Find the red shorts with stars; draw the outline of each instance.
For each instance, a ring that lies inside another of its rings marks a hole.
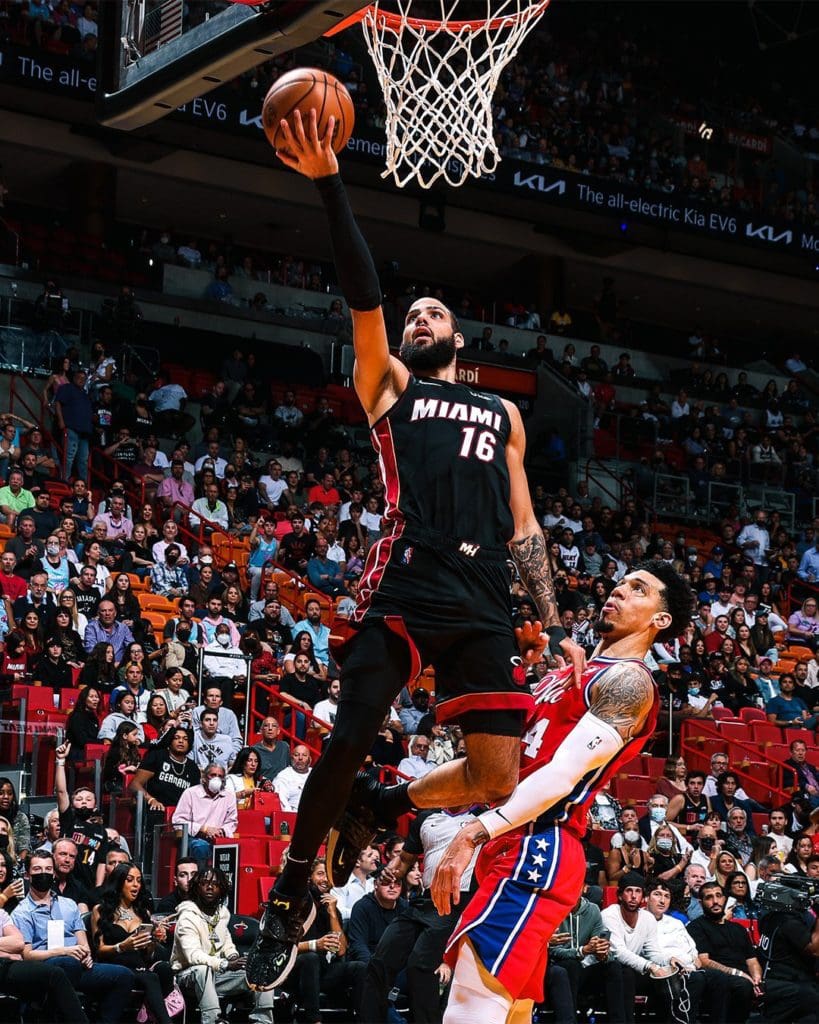
[[[581,896],[586,869],[586,860],[581,843],[573,834],[555,825],[540,833],[511,832],[483,846],[476,869],[479,887],[454,930],[447,947],[447,961],[454,967],[460,942],[468,937],[485,969],[503,985],[512,998],[542,1001],[549,940]]]

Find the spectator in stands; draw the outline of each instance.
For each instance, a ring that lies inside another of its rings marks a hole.
[[[22,580],[29,580],[34,572],[42,571],[42,558],[44,550],[43,542],[34,536],[36,527],[34,517],[24,512],[17,517],[16,528],[16,536],[6,541],[4,550],[15,557],[15,572]]]
[[[58,895],[66,897],[76,903],[81,914],[88,913],[93,904],[91,891],[86,888],[78,879],[75,871],[77,863],[78,848],[71,838],[58,838],[53,841],[51,849],[54,862],[54,884],[53,891]]]
[[[225,786],[226,770],[220,762],[212,762],[203,769],[201,785],[193,785],[181,793],[171,820],[177,831],[177,838],[181,837],[182,825],[188,826],[190,856],[203,865],[211,861],[214,838],[234,836],[238,826],[236,795]]]
[[[810,763],[807,758],[807,744],[802,740],[797,739],[790,742],[790,756],[785,762],[791,770],[783,770],[782,784],[786,789],[797,788],[808,797],[811,808],[819,807],[819,769]]]
[[[688,925],[689,934],[696,944],[701,963],[708,970],[714,970],[725,976],[722,985],[717,988],[710,1012],[715,1020],[733,1020],[741,1023],[748,1019],[754,997],[762,994],[762,971],[746,929],[724,919],[726,896],[718,882],[705,882],[700,891],[703,915]]]
[[[93,409],[91,401],[86,391],[86,372],[79,369],[73,373],[71,382],[60,386],[54,395],[54,409],[58,427],[66,436],[65,461],[62,474],[66,480],[72,476],[71,471],[76,463],[76,475],[83,480],[87,479],[88,471],[89,442],[93,433]]]
[[[133,793],[144,792],[148,810],[162,813],[168,807],[175,807],[186,790],[200,782],[201,774],[189,756],[192,744],[191,732],[188,728],[176,727],[170,730],[160,743],[151,746],[139,764],[130,784],[130,789]]]
[[[66,738],[75,760],[83,759],[85,746],[89,743],[96,743],[100,724],[98,715],[102,699],[100,690],[92,686],[87,686],[82,689],[72,710],[69,714],[66,725]]]
[[[133,986],[142,991],[145,1006],[158,1024],[171,1024],[165,1000],[173,990],[174,979],[163,943],[168,935],[163,924],[152,925],[153,901],[143,884],[142,874],[135,864],[125,863],[119,865],[112,871],[100,902],[94,909],[90,922],[92,942],[98,959],[126,967],[132,972]]]
[[[86,652],[90,654],[99,643],[108,643],[114,648],[114,661],[118,665],[122,659],[126,645],[133,642],[134,638],[129,628],[123,623],[117,621],[116,616],[117,609],[113,601],[104,598],[98,605],[96,618],[90,620],[86,628],[84,638],[84,645]]]
[[[408,756],[403,758],[398,765],[397,771],[413,779],[422,778],[436,767],[433,761],[428,760],[430,748],[430,741],[425,735],[416,735],[410,737],[408,745]]]
[[[253,794],[257,788],[260,788],[261,778],[261,761],[255,750],[251,747],[246,747],[241,749],[237,755],[231,770],[226,779],[226,787],[235,794],[238,810],[247,809],[252,805]]]
[[[402,897],[402,883],[389,876],[379,877],[380,873],[376,871],[373,890],[364,895],[356,902],[351,911],[347,930],[349,946],[348,951],[350,957],[353,961],[367,964],[373,956],[386,929],[398,916],[407,910],[407,902]]]
[[[152,549],[153,562],[160,563],[165,560],[165,553],[167,548],[170,544],[174,544],[179,547],[180,551],[179,565],[185,565],[189,563],[189,557],[185,545],[177,540],[178,534],[178,528],[176,523],[172,520],[168,520],[163,524],[162,531],[162,539],[153,544]]]
[[[114,660],[114,648],[109,642],[99,642],[89,654],[80,675],[79,682],[81,686],[92,685],[108,696],[116,684],[116,666]]]
[[[753,826],[752,815],[753,811],[765,811],[764,807],[746,796],[743,798],[739,796],[739,778],[733,771],[723,771],[716,780],[716,793],[711,799],[712,810],[717,813],[722,821],[727,821],[730,810],[735,807],[741,808],[747,814],[747,827],[751,835],[756,835]]]
[[[320,699],[321,692],[318,680],[311,672],[310,661],[306,653],[297,653],[293,659],[292,670],[283,675],[279,683],[279,691],[288,697],[291,703],[310,712]],[[288,705],[284,720],[285,728],[291,728],[298,739],[304,739],[307,731],[307,715]]]
[[[365,964],[347,959],[347,940],[337,908],[337,898],[330,890],[324,859],[319,857],[313,864],[310,877],[309,894],[315,906],[315,919],[298,945],[298,952],[292,974],[293,984],[306,1022],[320,1022],[320,994],[337,993],[346,999],[348,1015],[352,1017],[359,1004]]]
[[[293,631],[294,640],[297,641],[299,632],[307,632],[312,639],[315,656],[319,663],[325,666],[329,664],[329,647],[330,629],[321,622],[321,606],[318,600],[307,600],[305,607],[306,617],[295,624]]]
[[[340,679],[332,679],[329,683],[327,690],[327,697],[316,704],[313,709],[314,716],[314,722],[318,719],[329,724],[330,728],[333,726],[341,690],[341,686]]]
[[[234,740],[231,736],[220,732],[218,728],[218,712],[208,709],[201,714],[199,727],[193,732],[193,744],[190,756],[201,770],[205,770],[209,764],[214,763],[220,765],[225,772],[231,765],[235,757],[236,747]]]
[[[225,704],[232,701],[234,691],[244,685],[246,678],[246,656],[239,646],[232,639],[235,628],[231,622],[225,620],[216,625],[212,641],[204,646],[203,667],[208,683],[219,687]],[[215,607],[217,601],[220,609],[222,602],[218,598],[209,600],[209,608]],[[207,618],[203,622],[203,627],[208,625]]]
[[[54,861],[51,853],[36,851],[32,854],[29,879],[31,887],[27,896],[13,912],[12,922],[22,935],[24,944],[21,950],[23,961],[50,962],[50,966],[59,968],[77,991],[90,996],[98,1003],[99,1021],[103,1024],[120,1024],[130,997],[132,974],[124,967],[94,963],[88,946],[85,928],[75,901],[53,893]],[[62,942],[55,945],[48,926],[52,919],[63,921]],[[62,1012],[74,1003],[69,996]],[[81,1010],[75,1020],[87,1020]]]
[[[308,578],[312,587],[334,598],[346,592],[344,574],[339,563],[328,556],[329,545],[326,537],[319,533],[315,539],[313,556],[308,560],[307,571]]]
[[[816,533],[813,545],[805,550],[800,562],[798,572],[798,576],[803,580],[810,583],[815,583],[819,578],[819,533]]]
[[[297,510],[292,512],[290,517],[291,531],[284,536],[281,542],[280,549],[281,559],[286,568],[300,575],[306,573],[309,559],[312,555],[314,547],[314,536],[305,528],[305,521],[303,513]]]
[[[803,601],[801,608],[792,613],[788,620],[788,628],[789,640],[808,646],[815,654],[817,650],[817,636],[819,632],[819,616],[817,612],[817,602],[815,598],[809,597]]]
[[[198,872],[198,864],[195,859],[187,857],[177,859],[174,875],[174,888],[172,892],[158,900],[155,911],[160,914],[175,914],[181,904],[190,898],[190,886],[194,877]]]
[[[332,889],[332,894],[337,901],[338,910],[345,928],[356,903],[366,895],[373,892],[375,885],[375,873],[380,864],[378,849],[372,846],[367,846],[360,853],[348,882],[342,887]]]
[[[166,546],[164,561],[155,563],[150,570],[151,590],[155,593],[170,599],[179,599],[188,592],[188,575],[185,568],[179,564],[181,553],[180,546],[174,543]]]
[[[32,492],[25,489],[23,474],[19,469],[12,469],[8,476],[8,482],[0,490],[0,513],[3,517],[3,521],[10,527],[14,529],[18,514],[24,510],[29,509],[36,503]]]
[[[144,733],[138,721],[137,697],[127,689],[123,689],[111,705],[113,710],[102,720],[97,739],[107,746],[111,744],[117,733],[119,726],[124,723],[137,728],[140,744],[145,742]]]
[[[812,730],[816,728],[817,720],[816,716],[811,714],[804,701],[795,695],[796,684],[794,677],[791,673],[783,673],[779,679],[780,694],[767,702],[765,709],[769,722],[783,727],[804,728]]]
[[[5,598],[12,602],[24,595],[28,589],[26,579],[16,573],[17,557],[14,551],[9,549],[10,540],[0,558],[0,587]],[[36,552],[36,544],[33,546]]]
[[[197,729],[200,725],[202,716],[205,711],[213,711],[217,713],[218,719],[218,732],[230,736],[234,747],[234,755],[242,748],[242,735],[236,714],[229,707],[225,707],[220,687],[215,685],[205,685],[203,692],[203,704],[194,708],[191,714],[192,728]]]
[[[223,501],[219,497],[219,486],[215,483],[205,485],[204,492],[204,497],[195,500],[192,507],[192,511],[189,517],[190,524],[193,529],[197,529],[203,520],[206,535],[217,529],[227,533],[229,526],[229,519],[227,509]]]
[[[48,591],[48,574],[39,569],[30,576],[28,592],[15,600],[12,606],[12,614],[16,623],[22,623],[28,613],[32,612],[36,614],[40,624],[44,626],[50,619],[55,607],[53,596]]]
[[[273,716],[268,716],[261,722],[260,738],[253,748],[260,757],[261,765],[261,775],[265,780],[274,781],[279,772],[290,765],[290,750],[288,744],[280,739],[280,729],[278,721]]]
[[[605,927],[610,931],[610,961],[619,966],[619,971],[613,969],[607,974],[606,1001],[609,1014],[615,1020],[629,1020],[639,977],[649,975],[653,978],[663,978],[673,973],[664,968],[669,961],[660,946],[656,920],[650,912],[641,908],[645,893],[645,880],[639,875],[632,873],[623,877],[618,884],[618,903],[604,909],[601,916]]]
[[[429,712],[430,693],[424,686],[417,686],[412,693],[409,705],[401,708],[399,712],[399,718],[403,727],[405,735],[411,735],[415,734],[421,721]]]
[[[233,943],[228,925],[231,914],[224,904],[229,892],[229,881],[219,869],[208,867],[199,872],[190,883],[189,898],[181,903],[175,929],[171,966],[178,974],[178,981],[181,988],[192,996],[200,1010],[202,1024],[215,1024],[222,1019],[220,999],[245,995],[248,991],[244,973],[245,961]],[[250,1018],[260,1024],[273,1024],[273,991],[252,993],[253,1007]]]
[[[705,772],[694,769],[685,774],[685,791],[671,798],[667,811],[667,820],[674,822],[683,834],[689,838],[696,837],[705,821],[706,816],[711,809],[710,799],[703,794],[706,777]]]
[[[275,535],[276,523],[273,518],[266,518],[261,520],[257,519],[252,528],[249,538],[251,553],[248,566],[248,573],[250,581],[250,597],[252,602],[257,601],[262,580],[264,575],[265,567],[275,560],[279,545]]]
[[[221,646],[236,646],[240,640],[240,635],[233,622],[223,616],[223,603],[221,595],[216,593],[215,590],[208,596],[207,605],[207,613],[202,618],[200,623],[204,641],[209,644],[215,640],[217,630],[222,624],[227,626],[231,644]]]
[[[291,764],[277,773],[274,780],[274,791],[278,794],[283,812],[297,812],[303,789],[311,770],[311,763],[310,752],[306,746],[300,744],[293,747],[291,754]]]

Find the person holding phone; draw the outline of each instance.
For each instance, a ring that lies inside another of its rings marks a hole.
[[[126,967],[133,973],[134,987],[142,990],[145,1005],[157,1024],[171,1024],[164,999],[174,990],[174,980],[166,949],[162,944],[168,936],[163,925],[154,925],[151,920],[153,901],[144,885],[141,870],[133,863],[123,863],[114,868],[109,877],[100,903],[93,909],[91,919],[91,936],[97,959],[101,961]]]

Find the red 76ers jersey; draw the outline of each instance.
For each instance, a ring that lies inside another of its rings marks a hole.
[[[568,737],[570,742],[572,730],[589,709],[592,688],[595,683],[605,685],[605,673],[612,665],[630,662],[639,670],[650,676],[649,670],[643,661],[599,656],[588,662],[580,687],[563,688],[573,672],[572,666],[546,674],[533,689],[535,709],[526,724],[522,740],[520,778],[524,778],[551,762],[556,751]],[[571,792],[543,812],[535,824],[534,831],[539,832],[554,825],[562,825],[581,839],[586,829],[586,808],[594,795],[617,770],[639,753],[645,740],[654,732],[658,709],[656,690],[654,703],[640,731],[609,762],[585,773]],[[583,751],[578,747],[578,761],[583,760]]]

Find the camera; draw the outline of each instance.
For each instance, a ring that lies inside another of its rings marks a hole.
[[[792,913],[801,915],[813,906],[819,905],[819,879],[807,878],[800,876],[778,874],[775,880],[760,883],[757,888],[755,898],[757,903],[769,910]]]

